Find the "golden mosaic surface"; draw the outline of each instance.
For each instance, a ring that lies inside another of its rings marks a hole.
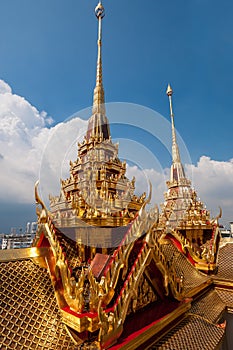
[[[192,304],[192,306],[190,310],[190,314],[191,313],[198,315],[211,322],[216,323],[218,322],[221,317],[222,314],[226,308],[226,305],[215,290],[211,290],[211,291],[208,290],[206,294],[205,294],[200,298]]]
[[[218,295],[219,295],[221,299],[225,304],[227,307],[233,309],[233,290],[228,290],[217,288],[216,287],[216,291]]]
[[[233,249],[233,243],[227,243],[227,244],[223,246],[219,249],[218,262],[218,271],[216,277],[218,279],[228,280],[233,281],[233,253],[232,255]]]
[[[178,251],[176,247],[171,244],[166,244],[161,247],[163,248],[162,249],[164,254],[170,262],[175,268],[176,272],[179,277],[183,276],[183,283],[185,294],[197,287],[201,284],[206,283],[211,279],[207,276],[199,272],[187,259],[183,254]]]
[[[190,315],[175,327],[164,337],[156,344],[151,346],[150,349],[163,350],[176,350],[180,349],[205,350],[213,350],[217,349],[219,344],[222,340],[224,335],[224,330],[209,322],[199,317],[194,315]]]
[[[72,350],[77,349],[65,330],[59,316],[59,312],[48,272],[33,263],[33,260],[29,260],[2,262],[0,264],[0,338],[1,350],[18,349],[16,350],[48,349],[53,350],[70,349]]]
[[[158,342],[151,346],[151,349],[166,350],[177,349],[187,349],[198,350],[202,349],[211,350],[217,349],[224,336],[224,329],[218,327],[218,323],[226,307],[224,299],[224,294],[226,300],[228,300],[229,292],[220,290],[219,292],[214,289],[208,291],[194,302],[186,318],[174,328],[170,331]]]

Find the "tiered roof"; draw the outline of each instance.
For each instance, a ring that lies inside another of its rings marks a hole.
[[[159,225],[162,231],[162,238],[170,239],[173,243],[179,246],[181,250],[197,268],[208,273],[213,272],[216,268],[217,254],[220,238],[220,232],[218,226],[218,218],[221,217],[221,210],[219,216],[214,219],[210,219],[210,214],[203,203],[197,197],[197,193],[191,186],[191,181],[187,179],[181,159],[177,141],[174,120],[172,101],[173,91],[169,83],[167,90],[167,94],[169,98],[172,135],[172,163],[170,173],[170,179],[167,183],[168,190],[164,195],[165,200],[161,207],[162,210],[160,216]]]
[[[121,161],[118,157],[118,144],[114,144],[111,139],[109,122],[106,114],[102,73],[102,20],[104,16],[104,7],[100,1],[95,10],[96,16],[98,20],[98,39],[97,43],[98,47],[96,77],[96,85],[94,90],[92,114],[88,122],[88,127],[83,142],[78,144],[78,157],[74,162],[70,161],[70,178],[61,181],[61,194],[57,197],[50,196],[50,205],[53,219],[58,227],[71,227],[84,226],[86,222],[90,225],[105,227],[115,227],[128,225],[132,220],[144,202],[145,198],[145,193],[139,197],[134,194],[135,188],[135,177],[130,181],[126,176],[126,163]]]

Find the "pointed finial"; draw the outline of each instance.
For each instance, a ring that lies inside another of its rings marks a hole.
[[[170,108],[170,113],[171,117],[173,117],[173,113],[172,102],[172,97],[173,91],[170,84],[169,83],[167,89],[166,93],[169,98]]]
[[[166,93],[168,96],[172,96],[173,92],[173,91],[170,84],[169,83],[167,89]]]
[[[96,5],[95,12],[96,16],[99,20],[100,17],[102,19],[105,15],[105,11],[101,1],[100,0],[97,6]]]

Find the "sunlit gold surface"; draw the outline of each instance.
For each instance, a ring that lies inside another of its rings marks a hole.
[[[33,258],[35,259],[38,258],[43,258],[48,255],[48,250],[47,248],[43,248],[31,247],[33,248],[15,249],[0,250],[0,262],[15,261]]]
[[[211,220],[208,212],[191,187],[191,183],[185,176],[177,143],[172,102],[173,92],[169,84],[167,91],[169,99],[172,130],[172,162],[170,179],[167,183],[168,189],[160,215],[157,207],[147,209],[151,198],[152,186],[148,198],[144,192],[140,197],[135,195],[135,179],[126,179],[126,163],[118,159],[118,145],[112,143],[108,120],[105,112],[102,70],[102,20],[104,16],[104,6],[100,1],[95,10],[98,21],[97,63],[92,115],[88,123],[88,129],[83,141],[78,146],[78,158],[70,164],[70,178],[61,181],[61,190],[59,196],[50,196],[50,212],[38,194],[38,182],[35,187],[35,197],[37,205],[38,227],[33,248],[0,252],[0,342],[3,349],[107,349],[116,344],[117,348],[132,350],[139,348],[146,349],[146,343],[156,337],[155,349],[179,349],[192,348],[192,343],[199,349],[203,343],[203,334],[209,350],[216,349],[225,333],[217,324],[225,307],[233,308],[233,282],[232,244],[221,247],[217,261],[219,242],[218,217]],[[135,336],[129,337],[121,347],[118,342],[128,324],[130,317],[146,316],[145,307],[153,307],[157,313],[160,306],[167,311],[162,317],[151,321],[141,332],[135,331]],[[105,254],[104,265],[100,263],[98,277],[93,271],[91,262],[97,254]],[[118,239],[117,245],[113,245],[111,228],[125,227],[124,235]],[[75,239],[67,238],[59,228],[74,227]],[[166,303],[171,303],[174,308],[166,309]],[[210,277],[197,269],[214,274]],[[174,326],[174,330],[166,335],[167,331]]]
[[[18,254],[22,260],[7,261],[3,262],[3,257],[6,253],[0,250],[0,256],[1,260],[0,265],[0,342],[2,350],[19,349],[27,350],[38,349],[65,349],[63,348],[75,349],[73,342],[67,334],[63,327],[50,279],[48,274],[45,269],[41,268],[30,259],[23,259],[22,251]],[[24,254],[28,256],[28,249]]]
[[[165,295],[169,295],[170,291],[172,296],[180,301],[184,298],[183,289],[183,276],[178,276],[174,268],[166,257],[162,252],[159,242],[157,239],[156,227],[158,220],[158,212],[154,208],[147,213],[143,206],[137,217],[133,222],[126,236],[122,245],[114,255],[114,259],[110,261],[108,268],[105,274],[98,283],[90,271],[85,273],[90,292],[88,301],[84,295],[85,294],[84,277],[84,271],[83,269],[77,281],[71,275],[69,265],[62,250],[54,227],[45,209],[41,211],[42,219],[39,223],[39,232],[43,233],[49,242],[54,256],[48,260],[48,264],[58,300],[58,303],[62,309],[62,313],[63,321],[70,327],[79,332],[87,330],[91,332],[99,329],[98,341],[102,344],[110,344],[116,340],[122,332],[124,323],[132,301],[135,309],[138,308],[142,300],[147,294],[149,288],[138,290],[140,282],[143,278],[143,275],[151,261],[154,261],[163,278],[163,286]],[[130,254],[134,248],[135,241],[140,238],[142,232],[147,232],[141,243],[142,244],[139,255],[135,257],[135,262],[130,272],[128,262]],[[102,306],[108,304],[114,296],[114,290],[119,283],[120,273],[122,271],[121,278],[126,279],[120,296],[115,303],[113,308],[109,311]],[[147,302],[153,302],[155,296],[153,292]],[[62,282],[59,288],[56,287],[58,277]],[[85,314],[84,307],[89,307]],[[73,310],[77,314],[72,314]]]

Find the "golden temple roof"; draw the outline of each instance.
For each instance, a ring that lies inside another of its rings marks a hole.
[[[219,324],[221,317],[226,310],[226,306],[232,308],[233,306],[233,292],[216,288],[209,290],[194,301],[190,310],[185,318],[163,337],[153,345],[146,349],[170,350],[187,349],[197,350],[201,349],[208,350],[213,350],[218,349],[225,333],[224,324]]]
[[[111,142],[108,120],[105,113],[102,73],[102,20],[104,16],[103,6],[100,0],[95,10],[98,21],[98,46],[96,80],[93,99],[93,109],[86,136],[80,145],[77,161],[70,163],[70,178],[62,181],[62,196],[51,199],[54,210],[48,211],[36,192],[36,201],[42,208],[38,212],[38,228],[33,248],[13,251],[0,251],[0,339],[1,349],[82,350],[110,349],[114,350],[171,349],[214,350],[224,338],[225,330],[218,325],[224,309],[233,307],[233,244],[228,244],[220,248],[218,259],[218,272],[212,255],[204,260],[204,254],[194,252],[187,237],[183,237],[182,224],[178,233],[158,225],[159,213],[156,207],[145,210],[150,198],[146,199],[144,194],[140,197],[134,196],[135,180],[129,181],[125,176],[126,164],[118,159],[118,146]],[[172,104],[172,90],[169,84],[167,92],[169,98],[172,127],[172,153],[173,161],[167,198],[170,204],[176,199],[185,199],[188,203],[187,226],[191,220],[192,235],[202,243],[211,242],[211,251],[216,259],[218,246],[215,242],[218,238],[217,222],[210,223],[208,215],[192,190],[184,172],[177,143]],[[199,271],[195,265],[196,261],[206,268],[206,275]],[[207,227],[207,238],[203,240],[202,226]],[[198,221],[198,226],[195,231],[192,224]],[[62,225],[58,227],[57,223],[66,223],[64,231]],[[78,223],[75,230],[69,223]],[[100,227],[91,227],[96,222]],[[172,210],[172,205],[167,208]]]
[[[46,349],[69,349],[73,350],[77,349],[65,329],[62,323],[54,292],[48,272],[36,264],[36,258],[26,259],[24,250],[17,251],[18,260],[12,261],[2,261],[9,256],[9,252],[15,253],[11,251],[0,251],[0,342],[2,350],[6,350],[15,349],[19,350]]]
[[[46,269],[39,266],[38,262],[43,265],[44,258],[48,252],[48,248],[35,249],[35,248],[11,251],[0,251],[0,280],[1,286],[0,293],[0,340],[2,345],[1,349],[68,349],[72,350],[83,349],[91,349],[87,341],[82,345],[77,345],[69,336],[62,321],[49,274]],[[176,350],[190,348],[197,350],[201,348],[208,350],[216,349],[224,335],[224,330],[218,326],[221,316],[226,307],[233,308],[233,290],[215,286],[218,278],[218,273],[211,278],[197,271],[177,249],[170,244],[165,244],[162,251],[177,271],[178,276],[183,276],[185,296],[194,298],[189,311],[181,318],[181,322],[153,345],[150,345],[149,349],[171,349]],[[230,243],[220,249],[219,264],[224,266],[232,255],[233,249],[233,244]],[[58,233],[60,241],[63,245],[68,257],[72,261],[74,254],[73,247],[69,245],[73,242]],[[228,283],[233,281],[232,267],[225,277],[225,285],[229,287]],[[151,308],[160,309],[164,302],[157,300]],[[135,349],[131,340],[130,344],[121,348],[130,349]],[[121,347],[112,346],[113,349],[120,349]],[[172,316],[173,323],[177,317]],[[144,315],[149,315],[147,311]]]

